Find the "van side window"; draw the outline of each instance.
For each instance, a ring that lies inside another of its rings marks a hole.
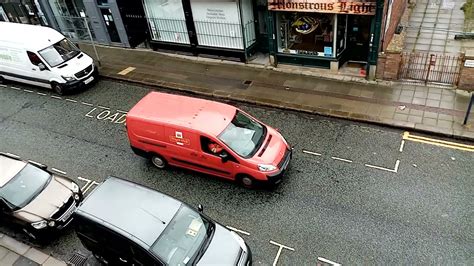
[[[225,152],[226,152],[229,159],[227,160],[232,161],[238,163],[238,161],[221,146],[215,142],[208,138],[203,136],[200,136],[201,148],[203,152],[216,156],[219,156],[220,153]]]
[[[32,64],[38,66],[40,62],[41,63],[42,63],[41,59],[34,53],[29,51],[27,51],[27,53],[28,57]]]

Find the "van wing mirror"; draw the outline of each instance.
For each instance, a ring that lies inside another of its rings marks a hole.
[[[199,204],[197,210],[198,208],[198,210],[201,214],[203,211],[203,205]]]
[[[222,151],[219,155],[219,156],[224,163],[228,161],[229,160],[229,156],[227,152],[226,151]]]
[[[39,63],[38,66],[41,72],[42,71],[47,70],[46,66],[42,63]]]

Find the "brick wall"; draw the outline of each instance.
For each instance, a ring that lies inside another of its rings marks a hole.
[[[458,86],[459,89],[470,91],[474,91],[474,68],[466,67],[462,66],[461,71],[460,78]]]
[[[398,75],[401,58],[401,53],[399,52],[386,52],[388,53],[380,54],[379,56],[377,64],[377,70],[376,77],[377,79],[390,80],[396,80],[398,79]]]
[[[397,27],[398,26],[407,6],[408,0],[385,0],[384,5],[384,15],[382,25],[386,25],[385,24],[388,16],[387,11],[389,7],[390,1],[392,4],[391,14],[389,23],[385,26],[387,27],[386,32],[382,32],[383,39],[382,48],[382,52],[386,50],[394,35]],[[383,26],[381,31],[385,30]]]

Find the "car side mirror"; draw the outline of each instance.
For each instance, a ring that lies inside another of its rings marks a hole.
[[[226,151],[222,151],[219,155],[219,156],[224,164],[226,162],[229,160],[229,156],[227,152]]]
[[[47,69],[45,65],[43,63],[39,63],[38,66],[41,72],[42,71],[43,71]]]
[[[200,203],[197,208],[200,213],[204,212],[203,211],[203,207]]]

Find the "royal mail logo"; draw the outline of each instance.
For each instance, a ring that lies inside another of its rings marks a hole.
[[[269,0],[268,5],[268,10],[279,11],[308,12],[330,13],[345,14],[371,15],[375,15],[376,6],[376,2],[372,1],[347,1],[335,0],[331,1],[317,0]]]

